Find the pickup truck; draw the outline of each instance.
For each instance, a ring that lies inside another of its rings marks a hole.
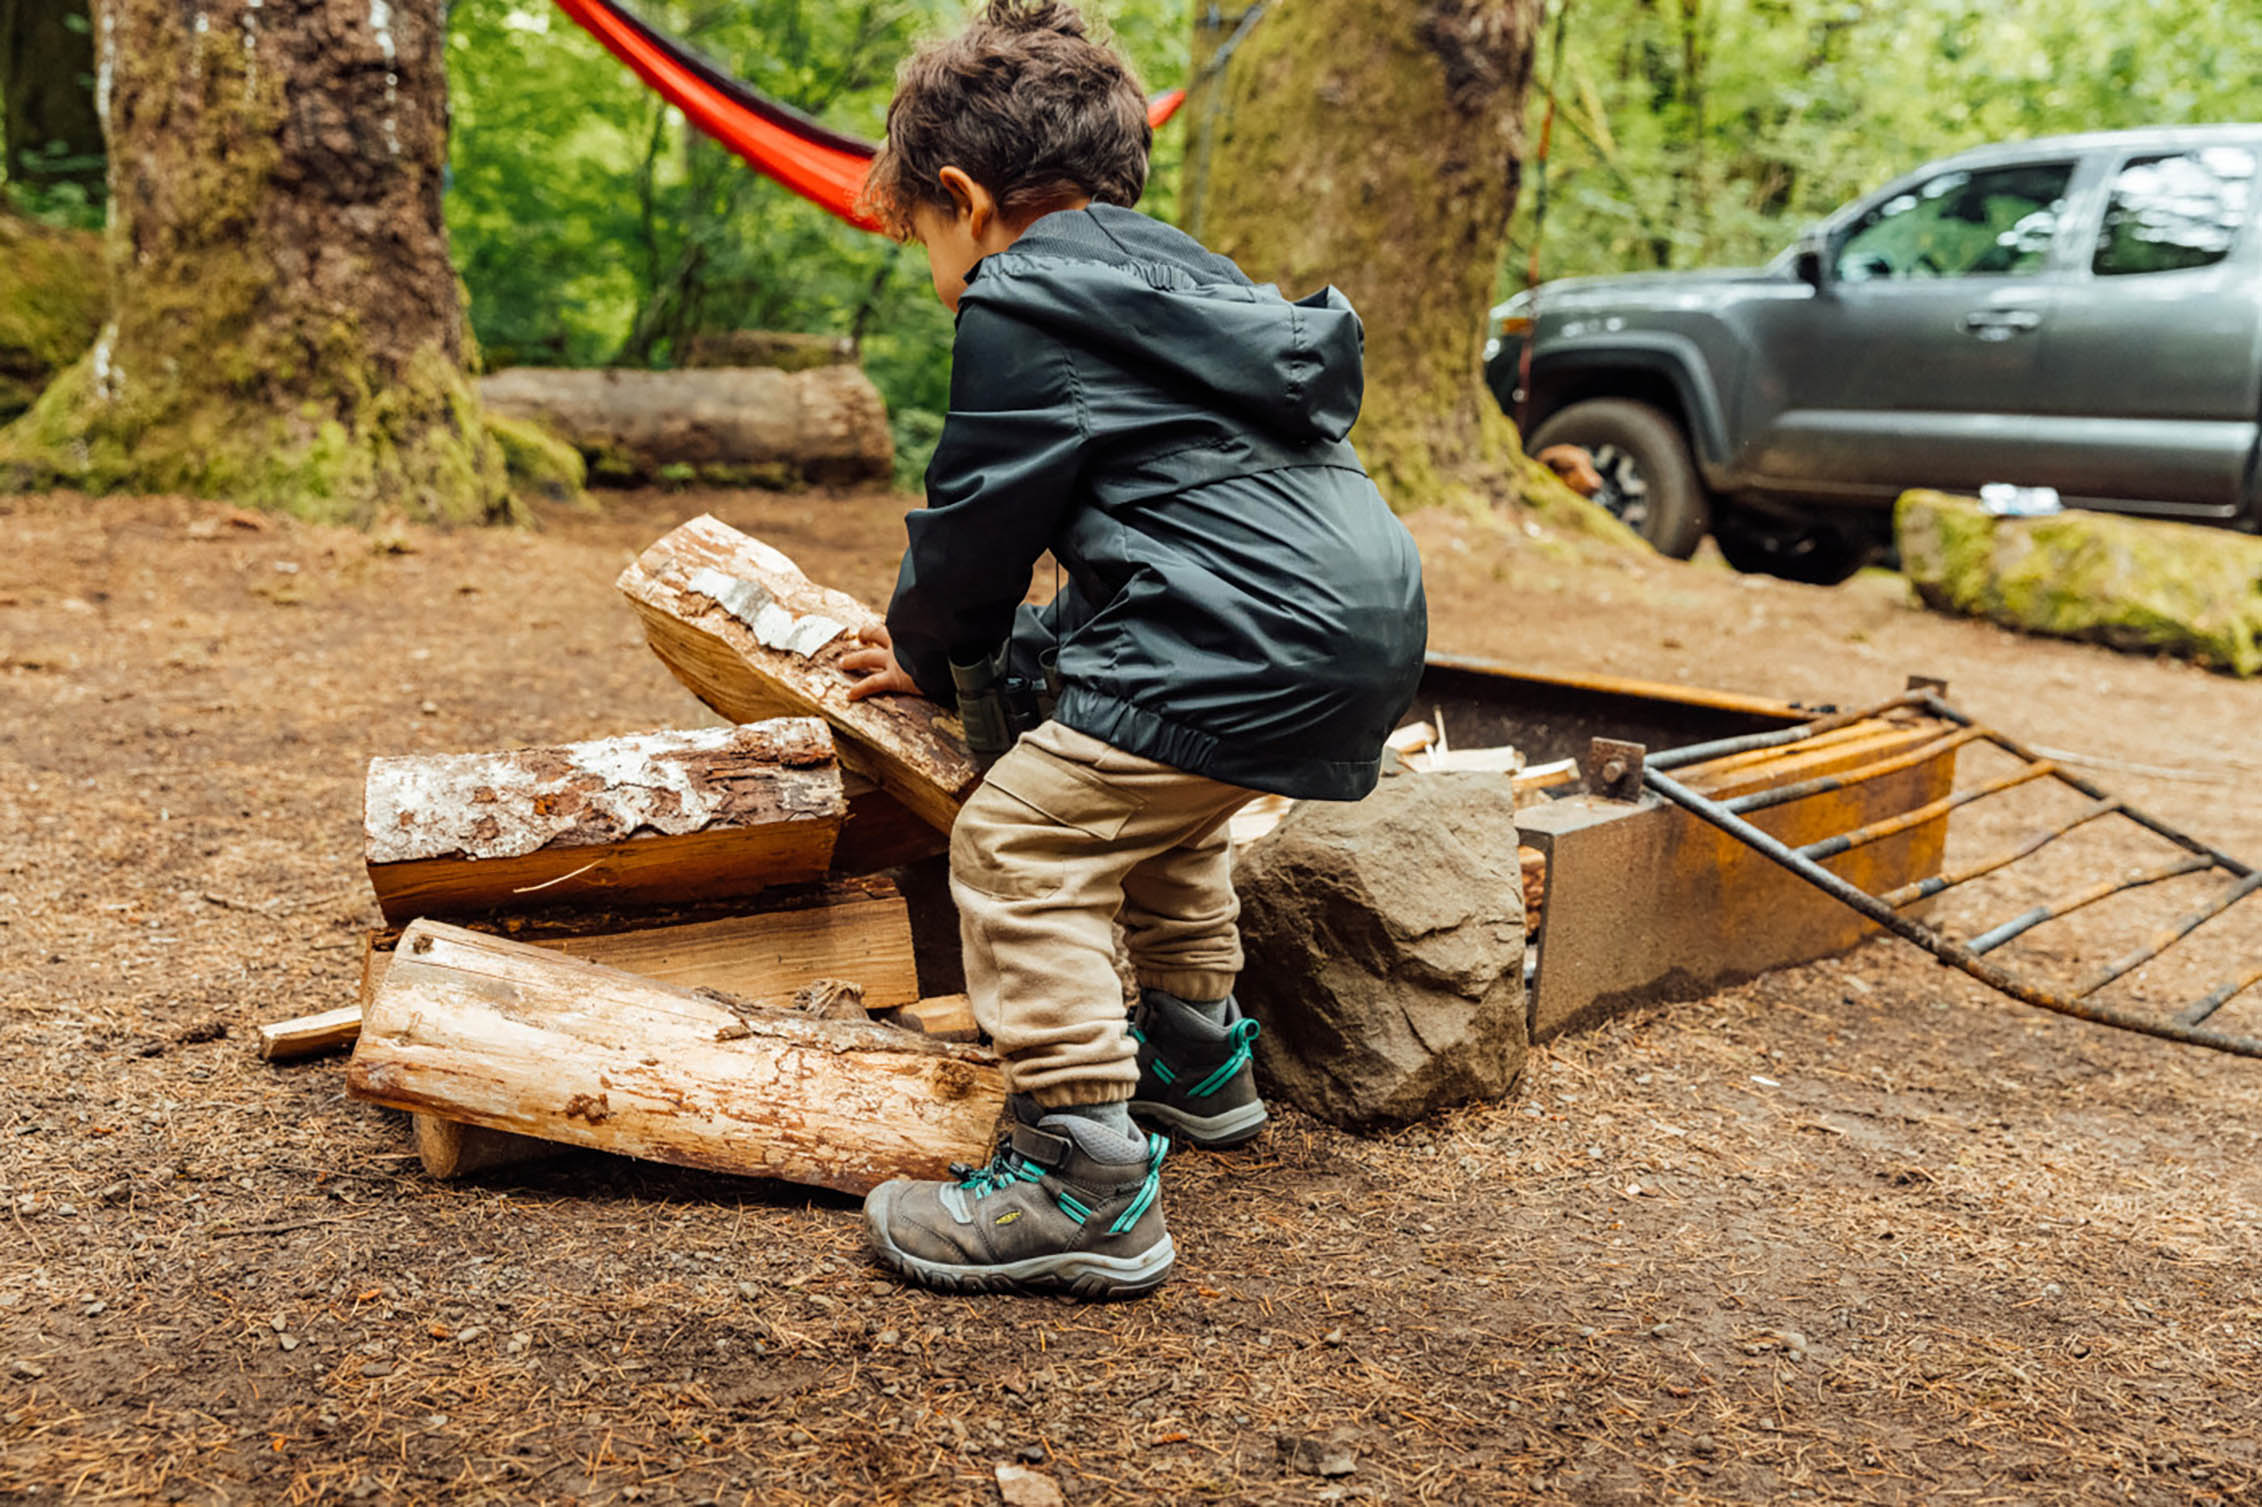
[[[1485,354],[1488,383],[1535,449],[1563,442],[1588,449],[1605,484],[1598,498],[1664,553],[1686,559],[1710,532],[1732,565],[1825,584],[1845,578],[1890,542],[1890,504],[1907,487],[1971,490],[1992,483],[2055,489],[2064,504],[2256,530],[2262,523],[2257,457],[2262,407],[2262,124],[2097,133],[1985,147],[1932,163],[1839,210],[1764,268],[1558,280],[1496,307]]]

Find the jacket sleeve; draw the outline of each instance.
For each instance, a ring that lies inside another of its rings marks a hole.
[[[969,660],[1007,643],[1037,560],[1050,545],[1078,489],[1089,426],[1068,351],[1058,343],[984,304],[970,300],[961,311],[954,351],[950,410],[926,477],[927,507],[908,516],[909,541],[887,617],[897,660],[928,698],[950,705],[956,702],[948,662]]]

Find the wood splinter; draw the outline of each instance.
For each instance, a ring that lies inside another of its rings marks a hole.
[[[261,1025],[258,1029],[258,1055],[263,1061],[286,1061],[300,1059],[350,1047],[358,1037],[362,1026],[362,1006],[357,1004]]]

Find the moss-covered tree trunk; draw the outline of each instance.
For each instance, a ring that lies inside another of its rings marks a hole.
[[[95,69],[91,18],[86,0],[0,0],[0,150],[8,181],[43,190],[68,185],[81,190],[88,204],[99,204],[104,180],[104,137],[94,95]]]
[[[1481,381],[1482,331],[1518,186],[1523,100],[1542,0],[1276,0],[1188,104],[1191,137],[1183,196],[1190,230],[1260,280],[1275,281],[1293,296],[1332,281],[1351,296],[1366,329],[1366,401],[1354,439],[1385,494],[1401,512],[1438,502],[1512,499],[1531,486],[1515,434]],[[1196,24],[1196,70],[1228,41],[1237,22],[1229,11],[1221,23]]]
[[[485,520],[507,508],[503,463],[472,398],[460,288],[448,257],[440,203],[447,120],[441,0],[97,0],[97,78],[109,145],[111,317],[94,346],[0,437],[0,484],[196,492],[323,518],[362,520],[389,505],[433,520]]]

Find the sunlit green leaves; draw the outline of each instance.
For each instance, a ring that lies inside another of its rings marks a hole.
[[[1654,267],[1758,263],[1785,247],[1809,221],[1927,159],[1990,141],[2113,127],[2255,117],[2262,75],[2262,8],[2180,0],[1636,0],[1568,0],[1572,7],[1560,66],[1551,52],[1553,5],[1538,57],[1528,122],[1536,144],[1551,73],[1559,100],[1541,262],[1545,276]],[[1529,173],[1504,282],[1521,285],[1533,231],[1534,175]]]
[[[914,476],[947,401],[950,318],[934,298],[921,254],[844,225],[772,184],[688,129],[627,70],[543,0],[457,0],[451,15],[450,77],[455,111],[448,217],[458,264],[471,292],[473,325],[491,363],[668,365],[699,332],[746,328],[859,334],[866,368],[887,397]],[[897,64],[920,37],[957,24],[967,11],[954,0],[637,0],[639,11],[746,82],[839,128],[877,139]],[[1114,32],[1151,89],[1180,81],[1190,35],[1184,0],[1115,0],[1090,7]],[[1168,213],[1175,184],[1176,131],[1160,137],[1149,208]]]

